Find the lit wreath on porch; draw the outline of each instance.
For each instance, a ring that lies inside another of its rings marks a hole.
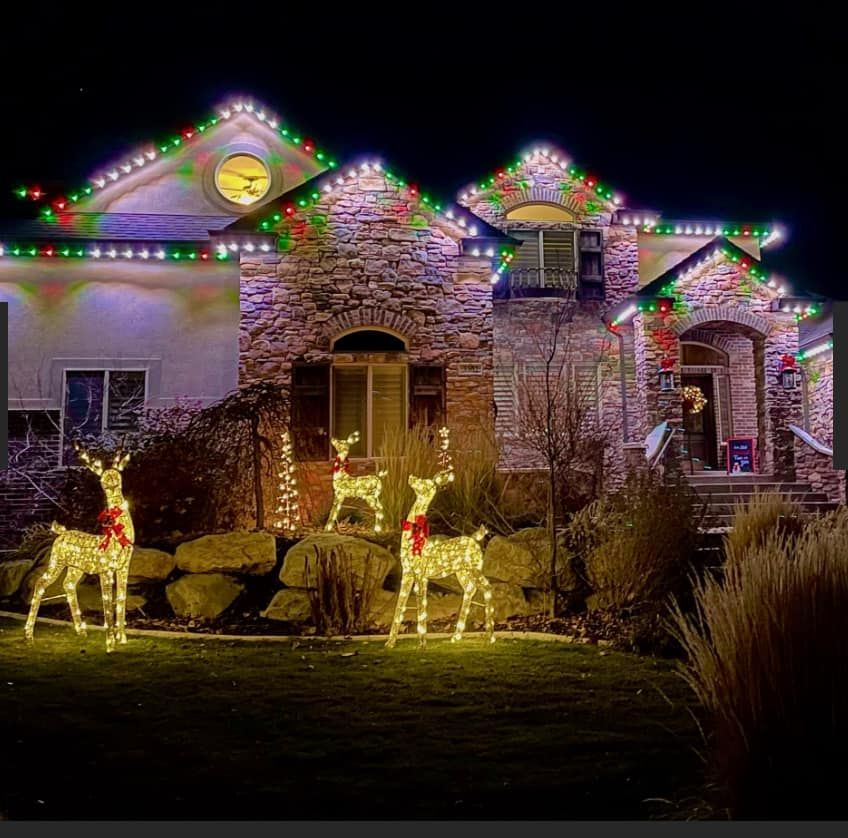
[[[690,413],[695,414],[700,413],[707,404],[707,400],[699,386],[693,385],[688,385],[683,387],[681,393],[684,406]]]

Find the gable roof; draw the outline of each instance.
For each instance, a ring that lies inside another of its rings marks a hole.
[[[781,281],[763,268],[761,262],[723,236],[706,243],[649,283],[638,290],[635,296],[640,298],[669,296],[672,292],[674,285],[702,265],[718,256],[722,256],[735,263],[750,276],[779,293],[788,293],[788,289],[781,285]],[[813,298],[825,299],[814,295],[804,295]]]
[[[489,224],[467,209],[454,205],[445,205],[428,194],[421,192],[416,184],[400,176],[392,169],[386,167],[379,161],[358,162],[341,166],[336,173],[317,175],[305,183],[278,196],[279,206],[275,208],[272,202],[236,219],[227,229],[232,231],[262,233],[267,232],[286,217],[291,217],[320,203],[324,196],[332,193],[335,188],[363,176],[381,176],[398,190],[404,190],[410,199],[416,202],[421,210],[434,213],[459,228],[461,238],[502,241],[518,245],[517,241],[499,229]],[[324,178],[323,182],[316,183],[320,178]]]
[[[821,316],[816,318],[811,318],[801,321],[799,329],[799,347],[802,351],[815,345],[833,334],[833,315],[831,307],[829,305]]]
[[[517,159],[495,170],[482,179],[469,185],[460,192],[459,202],[464,205],[469,198],[496,188],[499,183],[519,177],[526,164],[532,162],[534,158],[541,157],[553,166],[558,166],[563,175],[579,183],[613,208],[620,206],[624,199],[609,185],[600,181],[596,175],[578,167],[569,160],[569,156],[556,145],[547,143],[537,143],[532,149],[521,154]]]
[[[304,135],[281,121],[279,117],[263,106],[248,98],[231,98],[223,105],[218,107],[214,113],[157,141],[142,143],[134,150],[120,157],[115,165],[105,167],[90,177],[88,183],[60,192],[49,193],[37,186],[19,186],[14,191],[22,199],[47,203],[58,211],[66,211],[77,205],[83,206],[88,198],[122,179],[212,130],[239,114],[248,114],[261,123],[276,131],[282,140],[331,168],[335,168],[335,160],[326,150],[319,148],[311,137]]]

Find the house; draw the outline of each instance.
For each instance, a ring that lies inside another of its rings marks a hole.
[[[9,411],[11,464],[0,487],[6,509],[36,515],[46,502],[19,472],[57,469],[68,461],[68,440],[73,433],[132,430],[142,407],[167,407],[185,399],[209,404],[239,386],[266,379],[286,384],[292,397],[292,431],[299,459],[323,471],[331,461],[330,437],[361,431],[353,458],[374,458],[387,431],[416,422],[441,423],[498,435],[504,469],[539,466],[521,439],[522,394],[541,375],[554,317],[567,307],[566,340],[556,347],[585,400],[587,417],[609,436],[604,471],[613,486],[628,465],[645,465],[645,436],[663,420],[685,432],[671,450],[692,469],[725,470],[729,439],[748,440],[749,467],[780,479],[813,482],[835,499],[844,499],[844,474],[832,470],[832,345],[826,301],[806,295],[769,273],[762,253],[781,238],[770,224],[667,219],[657,212],[628,207],[613,187],[577,166],[553,146],[540,145],[459,191],[457,204],[443,204],[383,162],[337,161],[321,146],[259,105],[239,98],[169,138],[141,145],[61,195],[21,186],[19,196],[38,210],[0,223],[0,301],[8,301],[10,325]]]

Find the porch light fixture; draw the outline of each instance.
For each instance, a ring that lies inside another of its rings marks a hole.
[[[673,369],[674,363],[673,359],[667,358],[663,358],[660,363],[660,367],[658,373],[659,383],[661,392],[668,392],[674,390],[674,376]]]
[[[781,382],[784,390],[795,390],[798,384],[798,371],[796,365],[796,358],[792,355],[786,354],[781,357]]]

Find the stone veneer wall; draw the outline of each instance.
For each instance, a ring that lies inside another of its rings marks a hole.
[[[760,443],[760,470],[790,479],[794,476],[794,437],[787,425],[800,423],[802,412],[800,390],[784,390],[780,384],[781,356],[798,352],[798,327],[793,315],[770,310],[774,293],[750,278],[734,263],[721,259],[709,262],[678,283],[674,291],[678,301],[673,311],[663,315],[658,313],[635,318],[637,357],[644,359],[648,426],[652,427],[664,419],[676,425],[682,424],[682,405],[678,389],[671,393],[660,393],[656,376],[650,376],[663,357],[671,358],[679,372],[679,338],[692,328],[720,327],[730,335],[742,336],[753,341],[754,389],[763,395],[757,407],[757,426]],[[745,414],[743,401],[743,417],[747,424],[752,417]]]
[[[332,339],[355,327],[383,327],[397,333],[408,342],[407,362],[446,367],[446,409],[448,426],[470,425],[493,429],[493,326],[490,258],[461,255],[460,238],[468,233],[457,225],[421,211],[417,203],[406,203],[382,176],[361,176],[325,196],[307,217],[281,222],[277,252],[262,255],[241,253],[240,385],[266,379],[290,386],[292,364],[333,362]]]
[[[803,363],[804,374],[806,379],[806,393],[809,422],[809,432],[818,441],[832,448],[833,438],[833,353],[829,350]]]
[[[527,298],[495,301],[494,316],[496,402],[498,417],[497,425],[502,447],[502,465],[507,468],[543,467],[540,457],[521,443],[521,399],[525,381],[535,373],[540,376],[544,368],[544,355],[550,345],[550,317],[555,305],[570,305],[558,299]],[[582,376],[594,373],[596,384],[591,422],[608,432],[610,444],[605,472],[613,484],[621,475],[620,461],[623,440],[619,353],[619,338],[607,330],[601,317],[601,304],[577,304],[571,323],[563,329],[554,363],[555,369],[562,363],[576,367]]]

